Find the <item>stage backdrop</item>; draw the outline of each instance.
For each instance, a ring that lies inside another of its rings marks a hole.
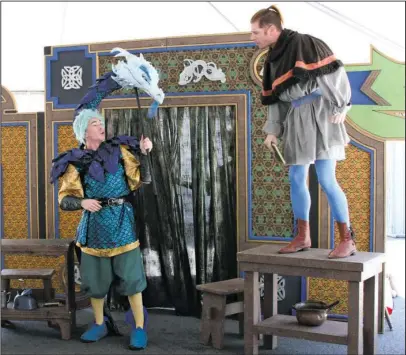
[[[232,167],[235,178],[233,217],[235,221],[234,232],[227,236],[231,252],[254,247],[263,243],[278,243],[281,245],[292,240],[293,218],[289,199],[287,169],[274,160],[273,155],[262,145],[265,137],[262,128],[266,118],[266,108],[260,104],[261,71],[266,51],[260,51],[249,41],[249,33],[114,42],[114,43],[80,44],[74,46],[57,46],[44,48],[45,67],[46,67],[45,137],[44,138],[45,163],[38,165],[38,171],[44,171],[45,194],[46,199],[46,238],[73,238],[80,213],[62,212],[56,202],[56,188],[49,183],[49,175],[52,160],[58,153],[77,146],[72,130],[73,110],[87,89],[98,77],[111,70],[111,63],[118,60],[112,57],[109,50],[119,46],[135,54],[142,53],[160,71],[161,85],[167,96],[161,110],[221,106],[233,111],[233,147],[224,163],[227,168]],[[386,139],[404,139],[404,63],[398,63],[371,47],[371,63],[346,65],[354,97],[352,97],[353,108],[347,118],[347,126],[352,142],[347,150],[348,159],[338,165],[338,179],[349,198],[351,218],[357,237],[358,250],[384,252],[384,149]],[[288,312],[293,301],[310,297],[331,301],[348,297],[344,285],[321,279],[280,278],[280,305],[283,312]],[[309,180],[313,200],[311,215],[313,247],[332,248],[338,234],[324,195],[319,188],[313,169]],[[116,92],[102,102],[102,110],[108,116],[113,110],[128,111],[136,108],[136,100],[131,92]],[[14,191],[5,190],[8,180],[14,177],[5,174],[7,164],[11,164],[9,155],[5,160],[2,155],[3,180],[3,203],[6,211],[13,206],[11,196]],[[27,218],[32,218],[32,203],[29,206],[27,195],[19,189],[21,204],[31,213],[30,217],[23,217],[16,227],[22,237],[29,237],[27,230]],[[196,283],[196,251],[192,248],[187,251],[192,284]],[[22,133],[36,137],[31,126],[25,131],[20,126],[11,128],[3,118],[2,133],[19,128],[21,132],[13,133],[20,137]],[[10,215],[4,214],[4,237],[17,237],[10,232],[6,233],[8,224],[17,223]],[[217,248],[206,254],[204,266],[213,268]],[[345,301],[336,308],[339,317],[345,316],[348,308]],[[222,273],[214,271],[199,280],[209,281]],[[155,250],[144,250],[146,266]],[[141,103],[145,109],[151,102],[150,98],[141,96]],[[20,147],[14,156],[25,157],[27,151]],[[2,117],[11,117],[2,101]],[[18,168],[26,182],[25,169],[22,164]],[[25,266],[27,262],[22,259],[20,264]],[[126,133],[131,131],[131,124],[127,128]],[[14,141],[11,137],[5,146]]]

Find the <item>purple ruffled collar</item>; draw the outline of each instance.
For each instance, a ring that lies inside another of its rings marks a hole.
[[[117,136],[102,143],[96,151],[92,150],[80,148],[75,148],[61,154],[53,160],[53,164],[50,177],[51,183],[55,183],[59,177],[64,174],[69,164],[72,164],[88,172],[91,177],[100,182],[104,182],[104,176],[106,172],[113,174],[117,173],[120,156],[120,145],[128,145],[130,149],[135,155],[139,150],[139,142],[136,138],[129,136]]]

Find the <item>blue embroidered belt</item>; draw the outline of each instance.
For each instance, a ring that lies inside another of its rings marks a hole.
[[[291,103],[294,108],[296,108],[302,105],[310,103],[317,99],[317,98],[321,96],[321,92],[320,89],[317,89],[310,94],[302,97],[296,100],[293,100]]]

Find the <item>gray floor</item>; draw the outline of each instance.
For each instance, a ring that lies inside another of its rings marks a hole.
[[[112,336],[93,344],[84,344],[79,341],[80,333],[86,329],[86,324],[92,320],[92,313],[86,310],[78,312],[78,323],[80,327],[74,334],[73,339],[69,341],[64,341],[60,339],[58,331],[48,328],[45,322],[15,322],[18,328],[14,330],[2,328],[1,354],[125,354],[135,353],[127,349],[128,343],[129,327],[121,320],[123,315],[118,313],[114,315],[121,330],[126,335],[122,337]],[[225,326],[226,331],[224,349],[220,351],[199,344],[199,319],[152,313],[150,317],[149,332],[149,345],[147,349],[138,353],[148,354],[243,354],[243,340],[238,334],[238,322],[231,320],[227,320]],[[395,302],[395,309],[392,316],[394,331],[389,331],[387,324],[385,334],[378,336],[378,354],[405,354],[405,302],[404,298],[396,297]],[[346,346],[327,344],[287,338],[279,338],[279,347],[272,351],[262,349],[259,354],[346,354]]]
[[[120,337],[109,337],[94,344],[84,344],[79,341],[80,334],[86,329],[88,323],[92,321],[92,313],[88,310],[78,312],[78,322],[79,328],[75,333],[72,340],[68,341],[61,340],[58,331],[48,328],[45,322],[15,322],[18,328],[14,330],[2,328],[1,337],[1,354],[126,354],[135,353],[127,349],[128,343],[129,329],[123,321],[123,314],[118,313],[114,316],[124,336]],[[174,315],[150,313],[149,336],[149,347],[140,353],[149,354],[243,354],[243,340],[238,334],[238,322],[231,320],[227,320],[225,326],[224,350],[217,351],[208,346],[204,346],[199,343],[199,320],[194,318],[172,316]],[[388,258],[387,267],[395,278],[400,297],[394,299],[395,307],[392,317],[394,331],[389,331],[387,324],[385,322],[385,334],[378,336],[378,354],[405,354],[405,254],[405,239],[388,238],[386,248]],[[259,354],[347,354],[346,346],[326,344],[297,339],[279,338],[279,347],[273,351],[261,349]]]

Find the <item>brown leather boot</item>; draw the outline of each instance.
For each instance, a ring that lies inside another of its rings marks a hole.
[[[286,246],[279,250],[279,253],[283,254],[294,253],[300,251],[304,251],[311,247],[310,228],[309,223],[310,222],[298,219],[297,224],[297,234],[293,240]]]
[[[344,223],[337,222],[339,228],[340,238],[340,242],[338,246],[334,250],[330,252],[329,257],[330,259],[345,258],[352,255],[356,253],[356,247],[354,239],[355,237],[353,230]]]

